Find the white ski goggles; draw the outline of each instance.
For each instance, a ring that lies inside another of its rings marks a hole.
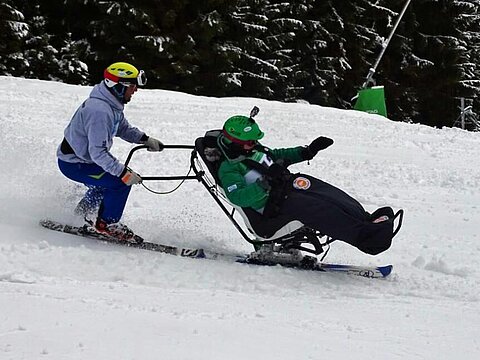
[[[121,84],[125,86],[135,85],[138,86],[145,86],[147,82],[147,78],[145,72],[142,70],[140,70],[136,78],[121,78],[112,74],[111,74],[107,71],[105,71],[104,75],[107,86],[111,87],[117,83]]]
[[[139,86],[145,86],[147,82],[147,78],[144,71],[140,69],[139,73],[135,79],[129,79],[125,80],[123,79],[119,79],[119,83],[124,85],[128,86],[133,84]]]

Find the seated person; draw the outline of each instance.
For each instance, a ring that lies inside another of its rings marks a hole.
[[[311,228],[335,239],[349,243],[365,253],[375,255],[388,249],[394,236],[393,223],[395,215],[391,207],[380,208],[370,215],[359,202],[341,190],[314,177],[302,173],[293,174],[287,169],[289,165],[312,159],[317,153],[333,144],[333,140],[326,137],[317,137],[310,145],[278,149],[270,149],[257,142],[265,136],[255,121],[250,117],[238,115],[229,118],[225,123],[221,132],[217,139],[217,144],[222,154],[216,177],[230,202],[255,214],[264,224],[273,223],[286,223],[296,220]]]

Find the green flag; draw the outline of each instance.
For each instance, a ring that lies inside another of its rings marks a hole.
[[[354,109],[357,110],[368,112],[368,113],[381,115],[387,118],[387,113],[385,101],[384,86],[374,86],[374,87],[363,89],[359,91],[357,100],[354,106]]]

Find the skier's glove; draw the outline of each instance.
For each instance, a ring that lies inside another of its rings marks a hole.
[[[141,183],[143,181],[142,180],[141,176],[127,167],[125,167],[123,171],[119,176],[123,183],[124,183],[128,186],[130,186]]]
[[[147,150],[152,152],[156,151],[157,152],[162,151],[164,148],[164,144],[160,141],[159,140],[152,137],[147,137],[147,138],[143,143],[148,146],[148,149]]]
[[[274,163],[268,168],[266,176],[272,179],[277,179],[281,178],[286,171],[286,169],[282,166],[277,163]]]
[[[266,177],[271,187],[277,189],[283,189],[288,181],[291,175],[290,171],[284,166],[283,166],[277,162],[271,165],[267,170]]]
[[[265,206],[263,214],[267,217],[270,218],[277,216],[283,203],[287,197],[290,189],[291,180],[291,174],[286,166],[286,162],[281,159],[279,159],[268,168],[266,177],[269,181],[271,188],[269,192],[269,197]]]
[[[327,137],[320,136],[311,142],[311,144],[302,149],[302,150],[301,154],[304,160],[310,160],[315,156],[316,156],[319,151],[325,149],[334,143],[335,142],[331,139]]]
[[[269,181],[268,180],[265,176],[262,176],[256,180],[256,184],[262,188],[264,190],[268,192],[271,190],[271,186]]]

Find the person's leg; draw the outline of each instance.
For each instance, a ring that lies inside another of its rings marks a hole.
[[[88,188],[84,196],[77,205],[74,211],[76,214],[86,216],[98,213],[99,208],[104,196],[104,189],[103,187],[85,184]]]
[[[296,189],[292,191],[282,207],[280,216],[289,217],[300,221],[306,226],[317,230],[323,234],[348,243],[369,254],[377,254],[387,249],[391,244],[393,229],[392,220],[375,224],[359,202],[341,190],[331,185],[313,177],[302,175],[310,180],[310,186],[304,190]]]
[[[378,254],[386,250],[391,246],[394,228],[394,210],[390,207],[383,207],[378,209],[370,215],[370,221],[365,223],[360,236],[359,249],[369,254],[374,255]]]
[[[99,217],[103,220],[108,224],[115,223],[120,221],[132,186],[125,186],[122,181],[122,186],[105,188],[103,201],[100,207],[99,213]]]
[[[361,231],[363,222],[369,220],[369,215],[358,201],[343,191],[327,183],[313,177],[301,173],[301,177],[305,179],[303,188],[295,188],[290,191],[288,197],[281,210],[281,215],[287,214],[299,220],[307,226],[313,228],[330,237],[346,241],[356,239]]]
[[[114,176],[106,172],[100,167],[94,164],[70,163],[59,160],[58,164],[61,171],[65,176],[74,181],[98,188],[102,188],[103,198],[99,212],[99,217],[109,224],[117,222],[121,219],[129,194],[131,187],[124,184],[119,177]],[[91,196],[98,196],[98,190],[92,190]]]
[[[361,233],[354,246],[355,246],[360,250],[368,254],[372,255],[376,255],[386,250],[391,246],[393,235],[393,219],[389,219],[379,223],[375,223],[369,222],[364,223]]]
[[[353,215],[331,200],[323,199],[317,196],[312,196],[307,193],[294,192],[288,198],[282,207],[280,216],[289,216],[301,222],[306,226],[316,230],[334,239],[341,240],[356,246],[356,242],[363,227],[364,217]]]

